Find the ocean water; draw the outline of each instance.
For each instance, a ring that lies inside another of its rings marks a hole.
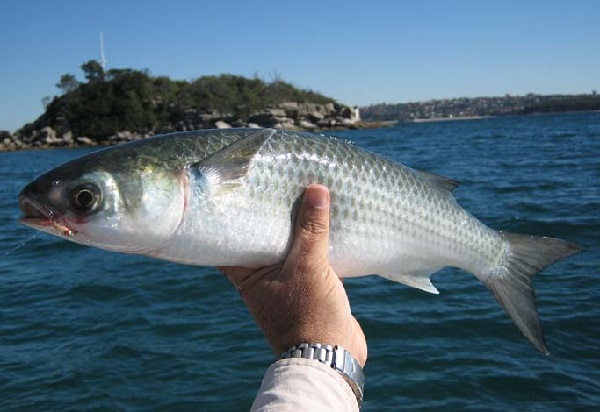
[[[583,246],[586,251],[552,266],[534,279],[539,308],[551,356],[543,356],[532,348],[511,323],[490,293],[470,274],[454,269],[444,269],[432,278],[441,293],[438,297],[374,276],[345,280],[354,313],[368,336],[369,356],[366,368],[365,411],[422,410],[489,410],[568,411],[599,410],[600,398],[600,112],[536,117],[518,117],[422,124],[402,124],[395,128],[331,133],[416,168],[428,170],[463,182],[454,195],[465,208],[494,229],[560,237]],[[0,411],[247,411],[273,356],[236,292],[215,269],[183,266],[136,256],[111,253],[85,247],[43,234],[31,238],[35,231],[18,224],[17,192],[40,172],[89,150],[73,149],[0,154]]]

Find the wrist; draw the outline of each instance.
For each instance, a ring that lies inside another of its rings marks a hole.
[[[323,345],[319,343],[301,343],[291,347],[281,355],[281,359],[297,358],[310,359],[320,362],[330,367],[340,374],[349,385],[357,399],[358,404],[360,409],[362,404],[364,392],[364,373],[360,364],[347,350],[340,346]]]

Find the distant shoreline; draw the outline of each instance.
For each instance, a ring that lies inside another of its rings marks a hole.
[[[516,116],[520,117],[521,116],[525,117],[536,116],[549,116],[564,115],[586,113],[600,113],[600,110],[586,110],[576,111],[575,110],[571,111],[541,112],[522,114],[516,114],[504,116],[496,116],[492,115],[486,116],[466,116],[444,117],[418,118],[410,120],[399,121],[396,123],[428,123],[452,121],[473,120],[484,120],[497,118],[499,117]]]
[[[531,93],[524,96],[514,96],[510,95],[485,97],[466,97],[443,99],[437,99],[420,102],[389,104],[391,103],[380,103],[360,108],[361,117],[366,120],[400,119],[405,122],[423,122],[457,120],[476,119],[481,116],[488,117],[547,114],[573,112],[580,112],[600,110],[600,97],[594,89],[591,94],[573,95],[539,95]]]
[[[418,118],[406,121],[406,123],[428,123],[437,122],[454,121],[475,120],[479,120],[493,118],[497,116],[467,116],[461,117],[457,116],[455,117],[440,117],[422,118]]]

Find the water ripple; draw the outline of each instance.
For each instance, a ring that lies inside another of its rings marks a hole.
[[[541,411],[594,410],[600,405],[600,282],[600,223],[597,216],[600,209],[600,113],[563,116],[520,117],[432,124],[406,124],[382,130],[335,132],[342,137],[411,165],[461,180],[456,196],[459,202],[489,225],[502,230],[561,237],[584,246],[585,252],[554,266],[535,278],[540,314],[552,355],[546,358],[530,348],[490,294],[471,274],[447,268],[432,278],[442,294],[435,296],[374,276],[345,280],[353,310],[368,336],[369,352],[365,410],[537,410]],[[135,256],[112,254],[41,235],[0,259],[0,397],[3,410],[99,410],[122,411],[153,410],[247,410],[273,355],[234,289],[215,269],[181,266]],[[37,174],[58,163],[85,152],[80,150],[0,153],[0,229],[0,256],[29,238],[33,232],[15,222],[19,214],[15,199],[21,187]]]

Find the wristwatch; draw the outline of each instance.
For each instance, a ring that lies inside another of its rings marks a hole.
[[[340,346],[323,345],[319,343],[301,343],[291,347],[281,355],[281,359],[295,358],[314,359],[324,364],[329,366],[341,374],[342,376],[350,386],[356,397],[360,408],[362,404],[364,392],[364,373],[358,361],[346,350]]]

